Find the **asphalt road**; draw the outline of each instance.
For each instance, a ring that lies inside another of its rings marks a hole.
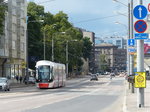
[[[124,85],[124,78],[121,78],[117,77],[110,80],[109,77],[101,77],[100,76],[99,81],[89,81],[89,77],[85,77],[87,78],[78,78],[67,81],[66,87],[53,89],[38,89],[35,87],[13,88],[10,92],[1,92],[0,95],[0,112],[121,112],[122,110],[123,97]]]

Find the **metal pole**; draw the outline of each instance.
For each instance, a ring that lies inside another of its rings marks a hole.
[[[45,59],[45,29],[44,31],[44,61]]]
[[[68,78],[68,40],[66,43],[66,75]]]
[[[28,85],[29,74],[28,73],[29,64],[28,63],[28,30],[26,28],[26,80]],[[28,21],[27,24],[28,26]]]
[[[128,39],[130,39],[130,4],[129,0],[128,1],[128,36],[127,43],[128,43]],[[128,44],[127,45],[127,74],[129,77],[130,73],[130,58],[128,57],[130,57],[128,49]]]
[[[137,40],[137,72],[144,72],[144,40]],[[144,107],[144,88],[138,88],[137,91],[137,106],[140,107]],[[142,1],[143,0],[138,0],[139,2],[139,4],[143,4]]]
[[[134,35],[133,34],[133,0],[130,0],[130,39],[132,39]],[[130,55],[130,75],[134,75],[134,55]],[[134,93],[134,86],[132,82],[131,92]]]
[[[53,41],[54,41],[52,36],[52,60],[53,62],[54,60],[54,42]]]

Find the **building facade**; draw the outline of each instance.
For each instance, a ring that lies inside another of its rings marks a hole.
[[[100,43],[107,43],[112,44],[118,46],[119,49],[126,49],[126,46],[127,42],[126,44],[127,40],[122,37],[118,37],[114,36],[115,37],[112,36],[110,37],[102,38],[98,38],[97,36],[97,40],[98,39]]]
[[[108,66],[106,67],[110,70],[107,71],[120,70],[125,70],[126,68],[126,49],[118,49],[118,46],[112,45],[114,44],[104,43],[100,43],[102,44],[95,45],[95,61],[96,71],[99,72],[103,71],[102,68],[103,65]],[[105,63],[103,62],[102,64],[101,60],[101,56],[103,55],[104,57]]]
[[[95,73],[95,33],[93,32],[88,31],[84,30],[82,30],[83,36],[83,38],[88,37],[92,43],[92,49],[90,57],[88,61],[87,62],[89,66],[88,69],[89,72],[94,73]],[[84,62],[85,64],[85,61]],[[86,65],[87,65],[87,64],[86,63]]]
[[[1,42],[3,46],[1,46],[0,55],[1,65],[1,73],[0,75],[3,76],[11,78],[15,78],[15,76],[23,76],[25,73],[25,65],[24,67],[26,60],[26,32],[27,26],[26,22],[27,10],[27,1],[25,0],[8,0],[8,4],[7,2],[8,7],[8,11],[6,12],[5,27],[5,34],[3,40],[1,40]]]

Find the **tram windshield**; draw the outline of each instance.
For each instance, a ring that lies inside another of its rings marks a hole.
[[[38,69],[38,79],[43,80],[49,80],[51,76],[49,75],[51,75],[51,71],[50,66],[49,66],[43,65],[45,66],[39,66]]]

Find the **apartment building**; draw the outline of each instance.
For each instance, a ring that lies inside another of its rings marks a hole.
[[[112,44],[106,43],[100,43],[102,44],[95,45],[95,61],[96,71],[98,72],[102,71],[102,68],[100,68],[104,65],[108,67],[109,69],[109,71],[118,70],[125,70],[126,68],[126,49],[118,49],[118,46]],[[100,59],[102,57],[99,57],[103,54],[105,57],[105,63],[102,63]]]
[[[84,61],[84,65],[88,65],[87,67],[87,71],[94,73],[95,73],[95,33],[93,32],[88,31],[84,30],[82,30],[83,36],[83,38],[88,37],[92,43],[92,47],[93,47],[91,52],[90,59],[86,61]],[[87,64],[87,63],[88,63],[89,64]]]
[[[97,40],[98,39],[100,43],[107,43],[112,44],[118,46],[119,49],[126,49],[126,45],[127,43],[126,44],[127,41],[128,40],[122,37],[112,36],[111,37],[99,38],[97,36]]]
[[[27,26],[26,22],[27,10],[27,1],[25,0],[9,0],[7,1],[8,9],[6,12],[5,27],[5,33],[1,39],[0,48],[0,76],[5,76],[11,78],[15,78],[16,75],[20,75],[20,76],[25,74],[25,68],[23,65],[25,64],[26,60],[26,32]]]

